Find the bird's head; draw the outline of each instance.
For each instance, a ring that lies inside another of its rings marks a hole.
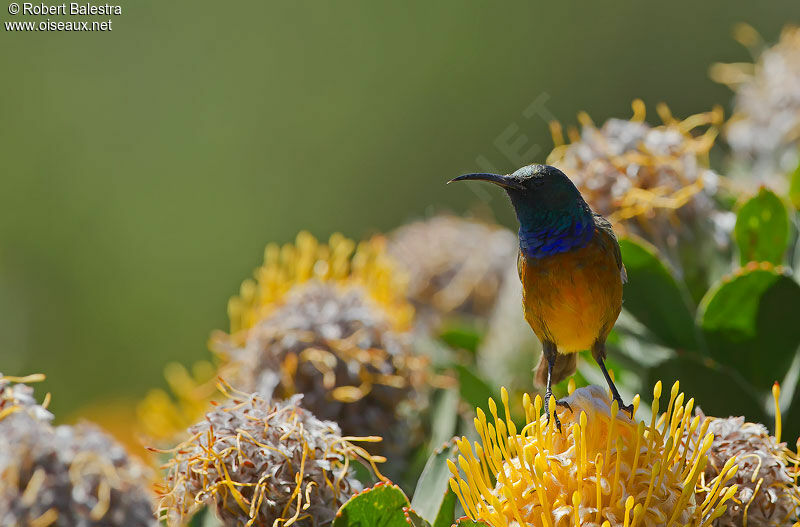
[[[583,214],[589,209],[577,188],[561,170],[548,165],[533,164],[521,168],[511,174],[503,175],[484,173],[476,173],[459,176],[447,182],[476,180],[489,182],[504,188],[511,200],[521,225],[525,227],[537,224],[544,218],[562,214],[569,215]]]

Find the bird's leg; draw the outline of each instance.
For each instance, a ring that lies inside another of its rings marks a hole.
[[[548,423],[550,418],[549,409],[549,405],[552,395],[552,372],[557,356],[557,348],[554,343],[546,342],[543,345],[543,353],[548,363],[548,368],[546,388],[544,399],[544,412],[547,417]],[[554,411],[553,416],[557,430],[561,433],[561,424],[556,412]],[[570,405],[565,401],[556,400],[555,402],[556,406],[565,407],[572,411]]]
[[[599,366],[612,393],[613,399],[619,404],[619,409],[627,411],[632,419],[634,410],[633,404],[625,405],[604,363],[605,355],[605,342],[597,342],[592,350],[592,354]]]

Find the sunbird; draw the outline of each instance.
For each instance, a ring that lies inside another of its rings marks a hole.
[[[591,210],[576,187],[563,172],[553,166],[532,164],[507,175],[476,173],[462,175],[447,182],[471,180],[486,181],[502,187],[509,197],[519,222],[519,248],[517,267],[523,290],[523,307],[525,318],[542,344],[543,352],[535,373],[535,381],[545,387],[544,410],[549,420],[549,402],[552,395],[552,385],[573,374],[577,366],[577,352],[589,349],[601,369],[619,408],[633,414],[633,406],[624,404],[604,363],[606,356],[606,340],[621,311],[623,283],[628,279],[621,257],[620,247],[609,221]],[[556,401],[556,405],[571,409],[566,401]],[[554,412],[556,426],[560,430],[561,424]]]

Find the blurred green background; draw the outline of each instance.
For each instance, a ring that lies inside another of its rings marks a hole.
[[[302,228],[322,238],[337,230],[357,238],[442,209],[459,211],[490,206],[508,226],[514,222],[499,193],[475,194],[470,186],[446,188],[443,181],[462,172],[490,168],[507,171],[527,162],[542,161],[552,146],[543,114],[573,124],[576,112],[586,109],[596,121],[630,114],[631,99],[642,97],[654,115],[654,103],[665,100],[679,117],[722,103],[729,111],[731,92],[707,79],[711,63],[750,61],[748,53],[729,36],[735,22],[749,22],[771,42],[785,23],[800,20],[797,0],[645,3],[628,0],[609,5],[595,2],[516,2],[499,9],[487,2],[388,3],[151,1],[127,3],[108,33],[10,33],[0,28],[0,70],[4,79],[0,110],[0,371],[7,374],[46,372],[56,414],[68,412],[99,398],[138,397],[149,387],[163,385],[162,368],[170,359],[187,363],[208,356],[205,343],[211,329],[227,327],[226,301],[259,263],[267,241],[288,241]],[[543,112],[522,115],[537,100]],[[10,20],[4,4],[0,20]]]

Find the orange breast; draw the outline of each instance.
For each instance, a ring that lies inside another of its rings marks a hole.
[[[523,301],[526,319],[539,339],[554,342],[563,354],[589,349],[597,339],[605,340],[620,312],[622,303],[622,281],[611,244],[616,243],[601,231],[597,232],[589,244],[582,248],[539,259],[529,258],[520,255],[518,268],[523,285]]]

